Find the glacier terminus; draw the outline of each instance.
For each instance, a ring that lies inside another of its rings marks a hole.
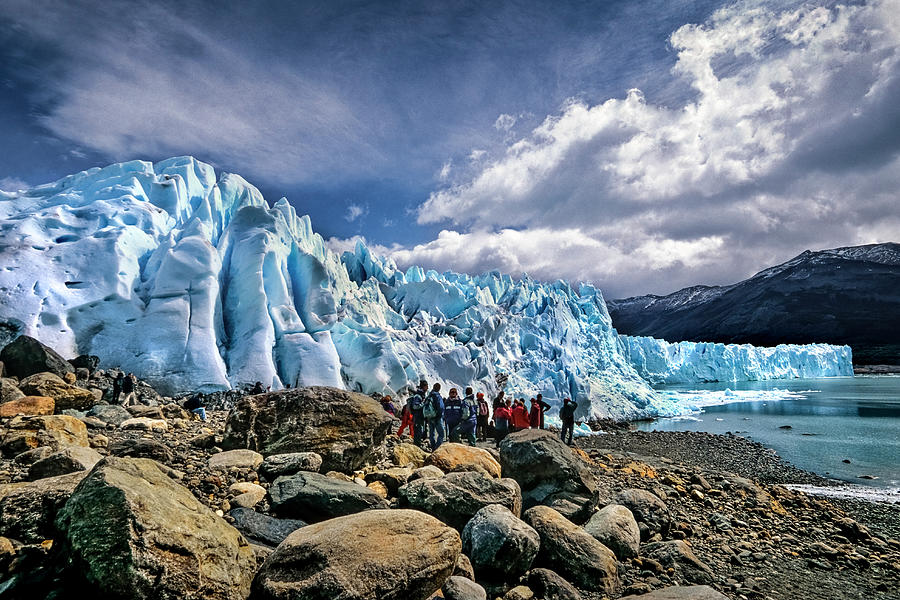
[[[96,354],[105,366],[130,370],[166,394],[231,389],[260,381],[271,387],[329,385],[366,392],[397,393],[422,378],[457,386],[473,385],[492,395],[502,386],[514,396],[542,393],[554,405],[567,396],[579,399],[579,418],[625,418],[674,415],[679,407],[652,389],[650,383],[852,375],[851,348],[823,345],[765,348],[633,338],[616,334],[601,292],[591,285],[536,281],[493,272],[474,275],[410,268],[403,272],[388,258],[377,257],[362,243],[339,256],[284,197],[271,206],[251,183],[188,156],[156,162],[132,161],[91,169],[17,193],[0,192],[0,320],[12,334],[28,334],[68,355]]]

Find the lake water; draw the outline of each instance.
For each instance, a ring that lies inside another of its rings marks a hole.
[[[779,455],[797,466],[821,475],[864,486],[873,494],[900,499],[900,376],[857,376],[853,377],[659,386],[659,392],[676,398],[682,405],[694,407],[694,411],[682,417],[639,423],[638,429],[668,431],[703,431],[723,434],[729,431],[752,439],[774,449]],[[860,479],[864,475],[877,479]]]

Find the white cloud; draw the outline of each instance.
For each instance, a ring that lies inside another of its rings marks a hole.
[[[649,102],[639,89],[597,104],[572,99],[523,138],[512,139],[501,156],[483,160],[472,178],[435,192],[417,209],[420,224],[450,222],[470,234],[445,232],[434,242],[395,255],[400,262],[489,267],[488,256],[499,266],[559,276],[623,277],[616,287],[628,293],[663,291],[675,283],[730,282],[806,247],[837,246],[887,236],[899,239],[897,170],[900,147],[900,0],[884,0],[861,6],[810,7],[780,12],[738,4],[717,11],[707,24],[682,26],[670,36],[670,45],[678,55],[672,74],[690,85],[693,95],[681,105],[666,106]],[[533,253],[527,237],[509,227],[526,230],[543,241],[544,251]],[[558,239],[573,239],[579,252],[568,252]],[[504,129],[515,121],[503,114],[494,127]],[[666,280],[646,276],[654,270],[666,270]],[[602,257],[603,266],[586,257],[589,252]]]
[[[357,204],[350,204],[348,207],[347,214],[345,215],[345,219],[350,222],[356,221],[358,219],[366,215],[369,211],[368,207],[363,205]]]
[[[389,247],[379,244],[370,243],[364,236],[355,235],[348,238],[329,237],[325,242],[328,248],[339,255],[346,251],[353,252],[358,242],[363,242],[375,255],[382,256],[389,256],[398,246]]]
[[[493,127],[499,131],[508,132],[513,128],[517,121],[517,117],[509,114],[501,114],[496,120]]]
[[[22,190],[28,189],[32,186],[22,179],[12,177],[4,177],[0,179],[0,191],[15,192]]]
[[[447,160],[442,166],[438,176],[439,181],[446,182],[449,178],[452,167],[452,160]]]

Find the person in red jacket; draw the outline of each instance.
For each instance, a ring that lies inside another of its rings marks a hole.
[[[519,431],[523,429],[527,429],[529,426],[529,417],[527,409],[525,407],[523,399],[519,399],[513,407],[512,410],[512,415],[513,427],[515,431]]]
[[[531,428],[540,428],[541,422],[542,411],[540,406],[535,398],[531,398],[531,405],[529,413],[529,422]]]
[[[401,424],[398,430],[397,435],[398,437],[402,435],[403,431],[408,428],[409,433],[412,433],[414,425],[414,418],[408,402],[401,408]]]
[[[503,439],[510,430],[511,412],[504,402],[499,402],[494,410],[493,417],[493,422],[495,437],[496,447],[499,447]]]

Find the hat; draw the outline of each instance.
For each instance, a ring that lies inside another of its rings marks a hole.
[[[477,395],[478,398],[482,398],[484,397],[484,393],[480,392],[478,392]]]

